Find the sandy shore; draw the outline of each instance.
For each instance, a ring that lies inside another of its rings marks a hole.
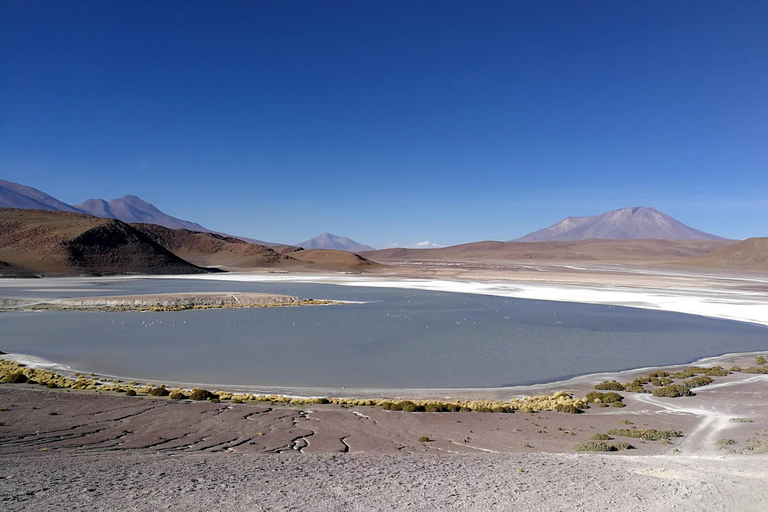
[[[627,408],[593,408],[581,415],[551,412],[506,414],[484,413],[402,413],[370,407],[341,408],[330,404],[294,407],[277,404],[235,404],[173,401],[166,398],[128,397],[71,390],[41,390],[35,385],[0,385],[0,498],[5,509],[155,510],[166,507],[188,510],[369,510],[575,510],[764,510],[768,503],[766,455],[737,454],[753,440],[768,441],[768,376],[734,373],[696,391],[696,397],[669,399],[624,392]],[[575,445],[614,428],[680,430],[684,436],[654,441],[612,435],[633,445],[631,450],[602,455],[574,452]],[[719,439],[732,439],[733,444],[721,446]],[[740,355],[733,362],[754,360]]]

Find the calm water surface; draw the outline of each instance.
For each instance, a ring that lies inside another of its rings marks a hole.
[[[251,386],[375,388],[379,389],[493,387],[549,382],[583,374],[685,362],[730,352],[768,350],[768,330],[762,327],[688,315],[627,308],[424,291],[339,286],[320,284],[246,283],[191,280],[94,280],[37,280],[32,287],[16,280],[11,284],[0,283],[0,297],[53,297],[199,291],[247,291],[289,294],[303,297],[365,302],[338,306],[262,309],[232,309],[155,313],[46,312],[0,313],[0,350],[36,355],[80,370],[150,380]]]

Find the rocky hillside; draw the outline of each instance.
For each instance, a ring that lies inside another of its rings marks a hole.
[[[66,212],[16,209],[0,209],[0,274],[22,276],[40,274],[88,275],[109,274],[175,274],[204,273],[206,270],[189,263],[156,243],[145,234],[127,224],[115,219],[103,219],[83,214]]]

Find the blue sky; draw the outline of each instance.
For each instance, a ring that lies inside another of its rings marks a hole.
[[[651,205],[694,227],[732,238],[768,235],[768,2],[750,2],[594,2],[309,1],[47,2],[5,0],[0,7],[0,177],[38,188],[70,203],[135,193],[170,214],[227,232],[293,244],[327,230],[379,247],[430,242],[446,245],[487,239],[508,240],[570,216],[591,215],[626,206]]]

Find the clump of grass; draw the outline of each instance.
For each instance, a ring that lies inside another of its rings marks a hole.
[[[233,404],[240,404],[244,403],[242,399],[237,398],[233,398],[232,401]]]
[[[427,436],[423,436],[418,439],[418,442],[422,442],[426,443],[427,442],[431,442],[431,439]]]
[[[136,391],[132,389],[129,389],[125,391],[125,395],[128,396],[135,396],[137,395]]]
[[[755,358],[756,360],[757,365],[765,365],[766,363],[766,357],[764,356],[758,356]]]
[[[697,376],[683,382],[682,385],[683,385],[689,388],[702,387],[711,384],[715,380],[708,376]]]
[[[596,433],[590,437],[590,440],[597,441],[599,441],[612,440],[613,438],[606,434],[600,433]]]
[[[738,417],[734,418],[729,418],[730,423],[731,422],[740,423],[749,423],[753,422],[753,420],[748,418]]]
[[[555,407],[555,411],[558,412],[577,414],[584,412],[572,404],[557,404]]]
[[[646,440],[655,441],[661,439],[670,439],[674,437],[681,437],[683,436],[682,432],[672,430],[660,431],[653,429],[612,429],[605,432],[609,435],[621,437],[625,437],[638,438]]]
[[[634,449],[634,446],[626,442],[621,441],[613,444],[614,447],[618,450],[625,450]]]
[[[24,373],[20,372],[15,372],[7,375],[3,378],[3,382],[14,384],[27,382],[28,378]]]
[[[148,393],[152,396],[165,396],[169,395],[169,391],[166,389],[164,385],[161,385],[161,386],[153,388]]]
[[[724,447],[726,446],[730,446],[736,444],[736,441],[732,439],[722,438],[717,441],[717,444]]]
[[[756,367],[752,367],[744,368],[741,371],[744,373],[759,374],[768,374],[768,366],[758,367],[754,366]]]
[[[610,444],[604,442],[598,441],[588,441],[581,443],[577,444],[574,448],[575,451],[580,452],[590,451],[597,452],[602,452],[617,451],[616,447]]]
[[[621,424],[630,425],[634,425],[632,424],[634,423],[629,420],[623,420],[622,419]]]
[[[745,452],[750,452],[754,454],[768,454],[768,441],[752,440],[744,449]]]
[[[623,401],[623,397],[617,393],[614,392],[602,393],[596,391],[592,391],[586,395],[585,400],[589,403],[594,403],[601,404],[599,403],[610,404]]]
[[[610,381],[605,381],[594,386],[594,389],[599,390],[624,391],[625,386],[615,380]]]
[[[653,396],[660,397],[674,398],[679,397],[690,396],[694,396],[689,387],[683,385],[677,384],[673,384],[673,385],[661,387],[653,390]]]
[[[175,400],[179,400],[188,399],[187,395],[180,391],[173,391],[169,393],[169,398]]]
[[[209,390],[194,388],[192,392],[189,397],[191,400],[198,401],[202,401],[211,399],[216,397]]]

